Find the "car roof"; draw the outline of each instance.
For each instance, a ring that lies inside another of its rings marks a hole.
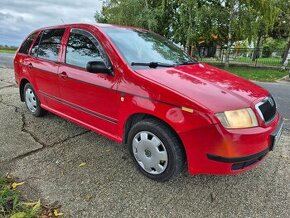
[[[40,28],[34,31],[35,32],[48,29],[63,28],[78,26],[78,27],[83,26],[83,27],[87,26],[94,26],[98,28],[116,28],[137,29],[141,29],[141,28],[129,26],[126,26],[114,24],[96,23],[72,23],[70,24],[65,24],[50,26]]]

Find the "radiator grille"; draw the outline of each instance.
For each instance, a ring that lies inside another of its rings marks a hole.
[[[276,114],[277,108],[276,109],[276,104],[272,96],[270,96],[264,99],[264,100],[260,102],[256,105],[256,109],[257,109],[261,117],[264,121],[266,123],[267,123],[274,119],[274,118]]]

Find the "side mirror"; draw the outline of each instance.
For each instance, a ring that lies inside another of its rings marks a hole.
[[[87,64],[86,68],[88,72],[93,73],[105,73],[111,75],[113,75],[113,71],[107,67],[103,61],[89,61]]]

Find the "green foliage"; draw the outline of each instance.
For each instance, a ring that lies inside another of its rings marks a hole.
[[[290,1],[288,0],[277,0],[277,4],[276,4],[279,9],[279,13],[280,12],[276,20],[275,19],[275,24],[273,29],[270,33],[270,35],[272,38],[279,39],[286,39],[290,37],[290,24],[289,26],[290,20]]]
[[[280,10],[280,12],[277,21],[276,19],[275,27],[271,33],[270,34],[273,38],[278,39],[285,39],[289,42],[285,45],[283,58],[282,62],[284,63],[290,50],[290,24],[289,26],[290,20],[290,1],[288,0],[277,0],[277,6]]]
[[[0,49],[0,53],[11,53],[12,54],[16,52],[16,48],[15,50],[13,49],[14,50],[10,49]]]
[[[4,45],[0,45],[0,53],[15,53],[15,52],[17,49],[17,47],[13,46]]]
[[[24,218],[34,218],[38,217],[41,211],[41,207],[40,202],[35,204],[31,207],[27,206],[21,202],[20,201],[21,197],[19,192],[17,190],[13,190],[10,185],[6,180],[6,179],[0,176],[0,217]]]
[[[120,1],[116,0],[112,0],[104,5],[101,13],[96,13],[95,18],[97,22],[104,23],[123,24],[121,25],[135,26],[144,28],[156,31],[158,30],[158,21],[163,19],[162,14],[162,10],[166,7],[161,4],[167,1],[148,0],[142,1],[144,0],[126,0]]]
[[[263,49],[262,56],[263,58],[267,58],[270,57],[272,52],[269,46],[264,46]]]
[[[0,49],[3,50],[1,49],[6,50],[15,50],[18,48],[14,46],[2,45],[0,45]]]
[[[17,204],[19,197],[19,193],[16,192],[10,189],[9,185],[6,182],[4,178],[0,178],[0,215],[4,216],[17,209]]]
[[[96,14],[95,18],[97,22],[119,24],[140,27],[154,31],[182,45],[187,48],[196,47],[201,43],[205,43],[214,42],[221,45],[230,47],[235,41],[247,40],[250,42],[255,39],[266,35],[272,29],[277,17],[281,11],[277,4],[277,1],[282,1],[286,2],[288,0],[193,0],[107,0],[104,4],[101,12]]]
[[[284,49],[287,44],[287,42],[283,39],[273,39],[272,37],[268,37],[267,39],[266,37],[264,44],[264,48],[266,47],[270,47],[268,48],[272,51],[279,49]]]

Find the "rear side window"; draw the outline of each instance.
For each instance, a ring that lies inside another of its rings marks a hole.
[[[32,43],[35,36],[35,33],[32,33],[32,34],[28,36],[26,40],[24,41],[19,50],[19,53],[26,54],[30,53],[29,52],[29,48],[30,49]]]
[[[66,55],[66,59],[65,61],[67,64],[77,66],[82,68],[86,68],[87,63],[90,61],[105,61],[106,63],[106,57],[104,53],[105,52],[100,52],[102,51],[98,41],[89,33],[85,31],[74,29],[70,34],[69,39],[67,44]]]
[[[48,60],[55,61],[57,61],[58,57],[59,50],[62,37],[65,31],[65,29],[52,29],[50,30],[45,30],[39,34],[39,35],[36,41],[33,46],[32,51],[32,55],[41,58]]]

